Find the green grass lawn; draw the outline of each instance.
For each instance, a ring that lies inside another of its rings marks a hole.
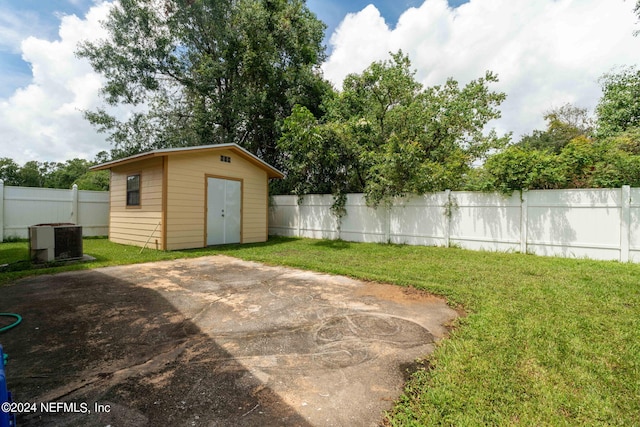
[[[460,249],[351,243],[339,241],[275,238],[264,244],[221,247],[191,251],[160,252],[125,246],[113,244],[103,239],[85,240],[85,252],[98,258],[92,263],[41,270],[46,272],[222,253],[244,259],[289,266],[424,289],[446,297],[451,305],[463,307],[469,315],[460,320],[449,338],[442,341],[425,365],[430,367],[414,374],[407,384],[404,394],[388,417],[389,425],[640,425],[640,265],[541,257],[528,255],[465,251]],[[26,242],[0,244],[0,265],[26,255]],[[33,272],[0,272],[1,284]]]

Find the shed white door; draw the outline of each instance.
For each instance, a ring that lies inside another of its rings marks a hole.
[[[207,245],[212,245],[232,243],[240,243],[241,239],[241,181],[213,178],[207,178]]]

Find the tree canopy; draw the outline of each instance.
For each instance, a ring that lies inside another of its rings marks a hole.
[[[76,158],[63,163],[30,161],[21,166],[9,158],[0,158],[0,177],[5,185],[16,186],[51,188],[69,189],[75,184],[82,190],[109,190],[109,171],[90,172],[89,167],[101,162],[105,157],[106,153],[102,152],[97,155],[96,160],[92,161]]]
[[[119,0],[104,23],[110,38],[96,43],[82,43],[76,54],[89,60],[95,70],[105,77],[104,98],[108,105],[129,105],[136,108],[127,120],[119,120],[103,109],[86,113],[87,118],[101,130],[107,132],[115,146],[114,157],[120,157],[155,148],[235,142],[277,166],[280,162],[275,147],[282,121],[291,113],[293,105],[300,104],[315,112],[322,96],[330,87],[319,75],[317,68],[324,58],[322,42],[324,26],[301,0]]]
[[[572,104],[568,103],[552,109],[544,113],[544,118],[547,123],[547,127],[545,131],[538,130],[534,130],[531,135],[524,135],[516,145],[528,150],[546,150],[557,154],[573,139],[580,136],[588,136],[592,134],[594,129],[592,120],[587,109],[575,106]]]
[[[603,94],[596,108],[597,116],[597,131],[600,137],[608,137],[625,131],[631,128],[640,126],[640,71],[633,67],[628,67],[616,72],[606,73],[600,79]]]
[[[324,25],[307,7],[304,0],[119,0],[104,23],[109,39],[79,45],[78,53],[106,78],[103,95],[107,106],[131,106],[131,115],[120,120],[103,109],[85,113],[89,120],[108,135],[114,146],[110,157],[117,158],[151,149],[235,142],[287,173],[285,179],[272,184],[272,192],[284,194],[334,193],[338,209],[347,192],[363,192],[371,205],[388,202],[397,197],[447,189],[464,189],[508,192],[521,189],[598,187],[640,183],[640,72],[632,66],[601,76],[602,95],[593,119],[588,110],[568,103],[545,112],[546,128],[523,136],[513,144],[509,134],[501,137],[485,128],[491,120],[498,118],[505,94],[489,89],[499,79],[491,72],[462,86],[453,78],[440,85],[425,87],[417,81],[408,56],[400,51],[356,74],[347,75],[339,92],[323,79],[318,68],[325,57],[322,44]],[[19,167],[7,159],[1,159],[0,172],[8,182],[64,186],[74,178],[85,185],[103,186],[104,178],[76,177],[82,165],[75,159],[64,165],[32,162]],[[635,8],[640,17],[640,0]]]
[[[619,187],[623,185],[640,186],[640,129],[632,122],[629,105],[625,102],[610,102],[614,92],[605,91],[596,111],[597,117],[594,127],[586,109],[579,108],[569,104],[544,115],[548,125],[545,131],[535,131],[530,135],[526,135],[518,142],[492,155],[482,167],[468,176],[465,188],[473,190],[497,190],[505,193],[525,189],[592,188]],[[634,85],[624,85],[630,93],[640,89],[640,80]]]
[[[492,133],[483,135],[483,128],[491,120],[500,117],[498,107],[505,97],[504,93],[492,92],[487,85],[497,81],[497,77],[490,73],[461,87],[455,80],[450,79],[442,85],[425,88],[416,80],[408,57],[399,51],[390,60],[375,62],[360,74],[352,74],[345,79],[342,91],[326,98],[323,104],[324,116],[316,117],[306,107],[298,106],[284,124],[284,133],[278,144],[285,157],[285,165],[293,182],[291,190],[299,194],[322,191],[340,195],[346,192],[363,191],[369,203],[373,205],[412,193],[418,194],[458,186],[473,162],[485,156],[489,150],[500,147],[506,142]]]

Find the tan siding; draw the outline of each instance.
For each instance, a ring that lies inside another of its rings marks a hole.
[[[167,179],[167,249],[180,249],[202,247],[206,242],[205,215],[205,191],[206,175],[243,180],[242,209],[242,242],[266,241],[267,227],[266,221],[267,213],[267,173],[230,150],[222,150],[211,153],[192,153],[171,155],[168,160]],[[220,162],[220,155],[231,156],[231,163]]]
[[[156,248],[156,240],[161,246],[162,238],[162,227],[157,225],[162,221],[162,185],[163,175],[161,158],[156,158],[112,168],[111,174],[110,209],[110,227],[109,238],[112,242],[142,246],[149,240],[148,247]],[[139,172],[141,176],[141,204],[139,208],[127,208],[126,203],[126,176]]]
[[[222,150],[217,152],[199,153],[171,154],[164,161],[159,157],[130,163],[112,168],[111,189],[110,239],[115,242],[142,246],[149,238],[149,248],[165,245],[165,249],[183,249],[204,246],[206,239],[206,225],[205,188],[207,175],[242,180],[242,241],[247,243],[264,241],[267,237],[267,172],[244,159],[231,150]],[[133,173],[141,173],[141,208],[126,208],[126,177]],[[220,162],[220,155],[231,156],[232,163]]]

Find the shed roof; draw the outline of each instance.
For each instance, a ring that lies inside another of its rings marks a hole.
[[[231,150],[235,152],[246,160],[266,171],[269,178],[283,178],[284,174],[280,171],[235,143],[223,143],[225,144],[206,145],[200,146],[158,149],[134,155],[124,158],[93,166],[89,169],[94,171],[103,170],[152,158],[157,157],[179,154],[202,152],[207,152],[223,150]]]

